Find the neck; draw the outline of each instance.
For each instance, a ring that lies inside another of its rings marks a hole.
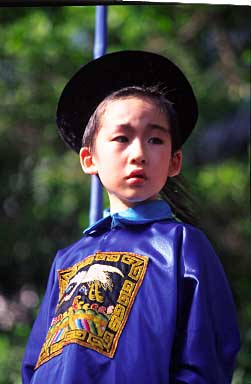
[[[156,197],[147,200],[136,202],[127,202],[125,203],[121,201],[115,201],[111,199],[110,200],[110,213],[112,214],[125,210],[129,208],[132,208],[136,206],[141,205],[148,202],[148,201],[152,201],[157,199],[157,196],[154,196]]]

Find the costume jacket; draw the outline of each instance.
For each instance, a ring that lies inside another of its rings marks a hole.
[[[239,335],[232,296],[221,264],[205,235],[195,227],[175,221],[169,207],[164,201],[155,200],[103,218],[85,231],[84,237],[74,244],[58,252],[52,265],[47,288],[39,313],[32,330],[24,355],[22,375],[24,384],[169,384],[173,383],[202,384],[230,384],[234,368],[235,358],[239,348]]]

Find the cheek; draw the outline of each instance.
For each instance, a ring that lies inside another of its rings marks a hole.
[[[166,153],[164,153],[160,158],[158,162],[156,162],[156,177],[157,175],[160,181],[165,183],[169,175],[170,162],[171,160],[169,155],[168,157]]]
[[[99,167],[103,165],[101,164],[104,164],[104,160],[106,156],[106,151],[104,150],[104,146],[103,146],[101,141],[100,140],[96,140],[95,145],[93,148],[92,153],[93,160],[95,164]]]
[[[166,184],[164,183],[166,182],[169,175],[169,169],[166,165],[165,167],[162,167],[161,178],[160,176],[162,183]]]
[[[168,166],[171,160],[171,148],[168,147],[170,146],[166,146],[159,150],[157,149],[155,153],[153,155],[155,162],[158,162],[159,165],[158,168],[161,167],[165,166],[164,165],[168,168]]]

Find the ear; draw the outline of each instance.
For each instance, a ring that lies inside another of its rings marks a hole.
[[[170,160],[169,167],[169,177],[172,177],[177,175],[180,173],[182,166],[182,150],[179,150],[175,152]]]
[[[86,174],[90,174],[92,175],[97,174],[97,170],[93,157],[91,150],[87,147],[82,147],[79,154],[80,158],[80,163],[83,170]]]

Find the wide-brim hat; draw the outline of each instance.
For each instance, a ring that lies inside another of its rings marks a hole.
[[[85,128],[91,116],[101,101],[113,92],[125,87],[132,86],[157,86],[161,88],[163,93],[170,102],[172,102],[177,115],[178,123],[178,128],[180,131],[180,146],[185,142],[196,124],[198,113],[196,98],[189,82],[181,70],[175,64],[165,57],[157,54],[143,51],[120,51],[105,55],[86,64],[71,78],[64,88],[58,103],[57,114],[57,123],[60,135],[65,143],[74,151],[79,152],[82,145],[82,139]]]

